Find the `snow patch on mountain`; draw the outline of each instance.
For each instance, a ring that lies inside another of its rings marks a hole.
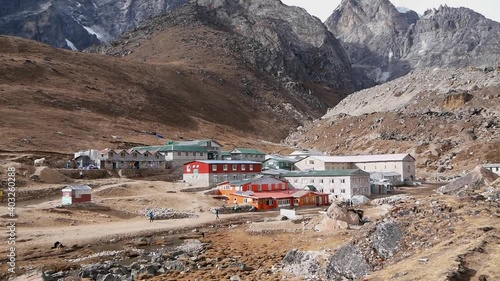
[[[69,48],[74,51],[78,51],[78,50],[73,43],[69,40],[65,38],[66,43]]]

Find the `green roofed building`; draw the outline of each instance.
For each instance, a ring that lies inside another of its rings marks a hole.
[[[168,141],[167,144],[159,146],[149,146],[135,147],[131,149],[141,152],[147,151],[152,152],[156,152],[162,155],[166,161],[170,161],[174,166],[181,165],[187,162],[195,160],[213,160],[220,159],[221,148],[222,146],[217,141],[211,140],[192,140],[188,141]]]
[[[231,151],[231,160],[243,160],[256,161],[263,162],[265,159],[265,153],[261,151],[256,149],[242,148],[236,148]]]

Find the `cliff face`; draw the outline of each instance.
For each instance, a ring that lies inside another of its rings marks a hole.
[[[246,52],[248,60],[260,69],[274,74],[279,78],[283,75],[287,75],[292,79],[326,84],[334,88],[343,90],[352,88],[350,63],[346,54],[339,42],[318,19],[308,14],[304,9],[286,6],[277,0],[232,1],[228,0],[199,0],[197,2],[205,18],[213,23],[224,26],[236,33],[251,39],[257,44]],[[261,50],[256,51],[255,47]]]
[[[119,0],[115,1],[107,0],[28,0],[24,1],[7,1],[2,4],[2,11],[0,11],[0,34],[19,36],[49,44],[57,47],[82,50],[92,45],[108,41],[128,30],[144,20],[176,8],[186,3],[188,0]]]
[[[367,85],[372,82],[381,83],[391,80],[406,74],[411,70],[428,67],[461,67],[494,65],[500,63],[500,24],[490,20],[467,8],[459,8],[441,7],[437,10],[428,10],[420,19],[414,11],[408,11],[401,13],[387,0],[370,1],[366,0],[343,0],[341,4],[325,22],[330,31],[341,41],[346,49],[355,71],[363,76],[359,83]]]

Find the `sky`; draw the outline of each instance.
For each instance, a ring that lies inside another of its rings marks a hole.
[[[447,5],[451,7],[466,7],[484,15],[487,18],[500,22],[500,0],[390,0],[397,7],[405,7],[413,10],[420,14],[423,14],[425,10],[432,8],[437,8],[441,5]],[[305,8],[308,12],[324,21],[330,16],[335,8],[340,4],[341,0],[280,0],[284,3],[291,6],[299,6]]]

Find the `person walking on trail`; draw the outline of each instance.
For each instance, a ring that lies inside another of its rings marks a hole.
[[[216,219],[219,219],[219,208],[216,208],[215,212],[216,216]]]
[[[154,221],[154,213],[152,209],[149,213],[150,224],[151,223]]]

